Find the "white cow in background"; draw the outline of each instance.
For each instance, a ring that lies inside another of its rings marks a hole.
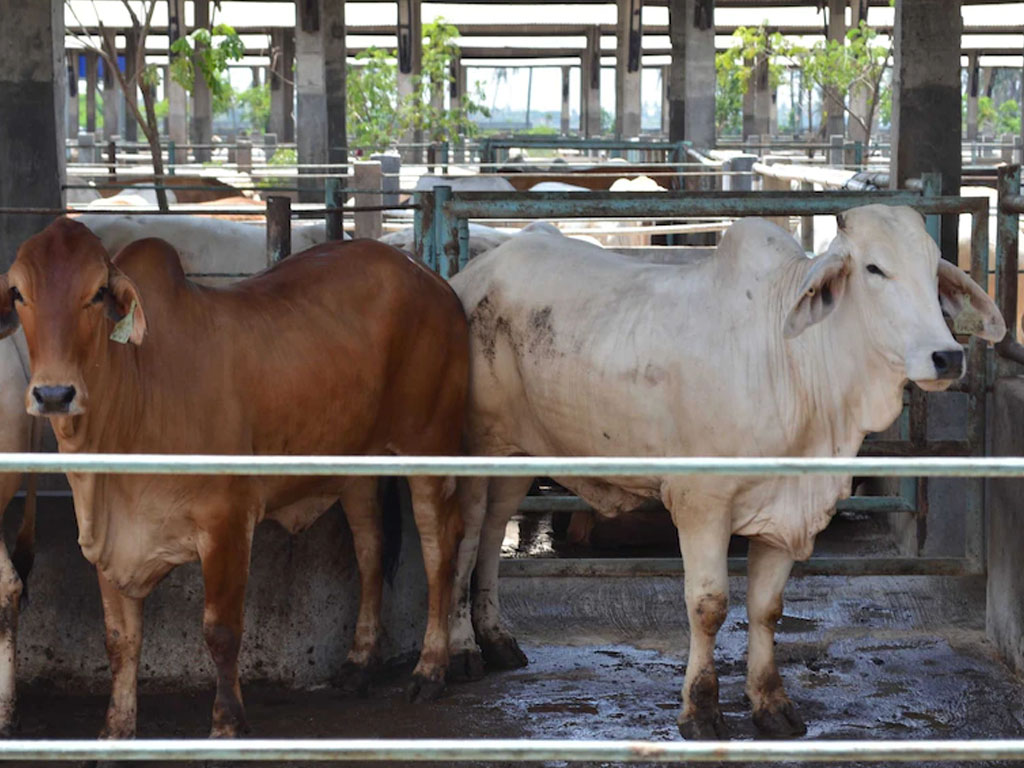
[[[598,456],[856,456],[866,433],[885,430],[901,412],[903,386],[910,379],[926,390],[943,390],[964,374],[964,355],[942,318],[974,306],[982,338],[995,342],[1006,330],[995,304],[961,270],[943,261],[915,211],[876,205],[853,209],[840,219],[840,231],[824,256],[810,261],[790,234],[762,219],[745,219],[728,229],[714,257],[686,266],[642,263],[548,232],[522,234],[473,262],[451,280],[469,317],[471,334],[470,395],[466,448],[477,455]],[[785,691],[773,656],[775,626],[782,613],[783,589],[794,560],[809,558],[816,535],[828,524],[837,501],[849,494],[849,476],[714,477],[710,476],[554,478],[607,516],[631,510],[654,498],[668,507],[678,531],[685,569],[685,598],[690,627],[689,655],[678,722],[681,733],[692,740],[725,738],[712,651],[728,605],[727,546],[732,533],[750,537],[747,601],[749,624],[747,688],[757,728],[771,736],[801,735],[806,729]],[[479,673],[480,658],[496,668],[522,666],[527,660],[500,621],[497,574],[506,522],[530,487],[531,478],[467,478],[458,485],[466,521],[453,600],[452,675]],[[476,565],[473,604],[468,583]]]
[[[511,235],[494,228],[479,224],[469,223],[469,240],[470,256],[475,257],[491,250],[509,239]],[[415,247],[414,230],[413,226],[382,236],[379,241],[412,253]]]

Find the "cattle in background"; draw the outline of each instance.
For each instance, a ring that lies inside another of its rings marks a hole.
[[[444,281],[393,248],[368,240],[320,245],[226,288],[205,288],[186,280],[177,252],[163,240],[143,239],[128,245],[112,261],[98,238],[78,221],[61,218],[22,245],[10,270],[0,278],[0,322],[7,333],[23,323],[32,367],[24,402],[30,414],[49,417],[63,452],[346,455],[359,454],[456,454],[460,449],[467,382],[467,323],[457,298]],[[70,480],[83,555],[97,567],[113,683],[103,736],[123,739],[134,735],[143,599],[175,565],[199,559],[205,587],[204,637],[218,674],[211,735],[235,736],[245,725],[237,665],[253,528],[267,517],[296,532],[312,523],[334,499],[340,498],[351,528],[361,577],[360,609],[345,674],[361,684],[380,659],[381,537],[376,478],[96,475],[71,473]],[[461,524],[452,478],[418,477],[409,479],[414,516],[420,532],[428,585],[428,616],[423,648],[410,688],[412,698],[433,698],[444,688],[452,570]]]
[[[942,319],[974,305],[981,337],[996,342],[1006,333],[1002,317],[988,296],[959,269],[943,260],[913,209],[869,206],[848,211],[827,254],[811,261],[787,232],[761,219],[742,220],[727,231],[714,257],[686,266],[644,264],[550,233],[521,235],[475,261],[451,280],[470,319],[470,407],[467,422],[467,449],[480,455],[595,456],[855,456],[866,434],[886,429],[901,412],[903,386],[910,379],[926,390],[942,391],[964,374],[964,354]],[[756,726],[768,736],[793,736],[806,730],[785,691],[774,659],[773,642],[785,585],[794,560],[810,557],[815,536],[827,525],[837,501],[850,493],[849,476],[553,478],[607,516],[628,511],[651,499],[662,500],[677,526],[685,570],[685,599],[691,632],[679,728],[687,739],[725,738],[712,650],[728,606],[727,547],[732,533],[750,537],[747,602],[749,625],[747,688]],[[497,573],[505,524],[530,486],[531,478],[473,478],[459,484],[466,528],[459,555],[452,633],[453,671],[474,676],[481,668],[473,630],[485,661],[497,667],[523,666],[527,660],[500,621]],[[468,582],[476,564],[472,606]]]
[[[502,231],[488,226],[468,223],[470,257],[475,257],[491,250],[507,240],[512,236]],[[414,227],[407,228],[382,236],[379,241],[412,253],[415,248]]]

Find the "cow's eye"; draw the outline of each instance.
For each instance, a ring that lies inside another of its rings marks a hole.
[[[884,278],[887,277],[886,273],[879,267],[874,264],[868,264],[866,268],[869,273],[877,275]]]
[[[12,301],[16,302],[20,302],[24,303],[24,300],[19,290],[15,287],[10,287],[10,294]]]
[[[108,290],[106,286],[101,286],[92,298],[90,303],[95,304],[100,303],[104,301],[106,297]]]

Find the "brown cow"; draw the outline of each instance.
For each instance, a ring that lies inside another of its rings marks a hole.
[[[49,416],[63,452],[251,454],[453,454],[459,451],[467,384],[467,325],[458,299],[442,280],[393,248],[371,241],[323,244],[225,289],[203,287],[186,280],[176,251],[164,240],[144,239],[124,247],[113,260],[86,226],[65,218],[23,243],[9,272],[0,278],[0,325],[9,332],[21,321],[28,341],[32,376],[25,399],[29,413]],[[362,584],[358,622],[346,669],[358,677],[376,662],[380,636],[380,521],[375,478],[240,477],[102,475],[69,473],[83,554],[98,567],[113,685],[103,736],[122,739],[134,735],[143,599],[174,565],[200,559],[205,587],[204,636],[218,673],[211,736],[236,736],[245,724],[237,667],[252,534],[257,522],[271,517],[294,532],[312,523],[334,498],[340,498],[352,529]],[[461,527],[452,478],[416,477],[408,481],[427,572],[429,612],[422,653],[409,690],[412,698],[431,698],[442,690],[446,668],[451,571]]]

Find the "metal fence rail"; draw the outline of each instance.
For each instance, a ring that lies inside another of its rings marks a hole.
[[[568,740],[459,740],[437,739],[382,740],[295,740],[248,740],[14,741],[0,742],[0,758],[7,760],[110,760],[167,761],[226,760],[249,761],[341,761],[492,762],[534,763],[554,760],[576,762],[678,763],[683,761],[704,763],[775,762],[921,762],[1003,761],[1024,759],[1024,740],[956,741],[805,741],[683,742]]]

